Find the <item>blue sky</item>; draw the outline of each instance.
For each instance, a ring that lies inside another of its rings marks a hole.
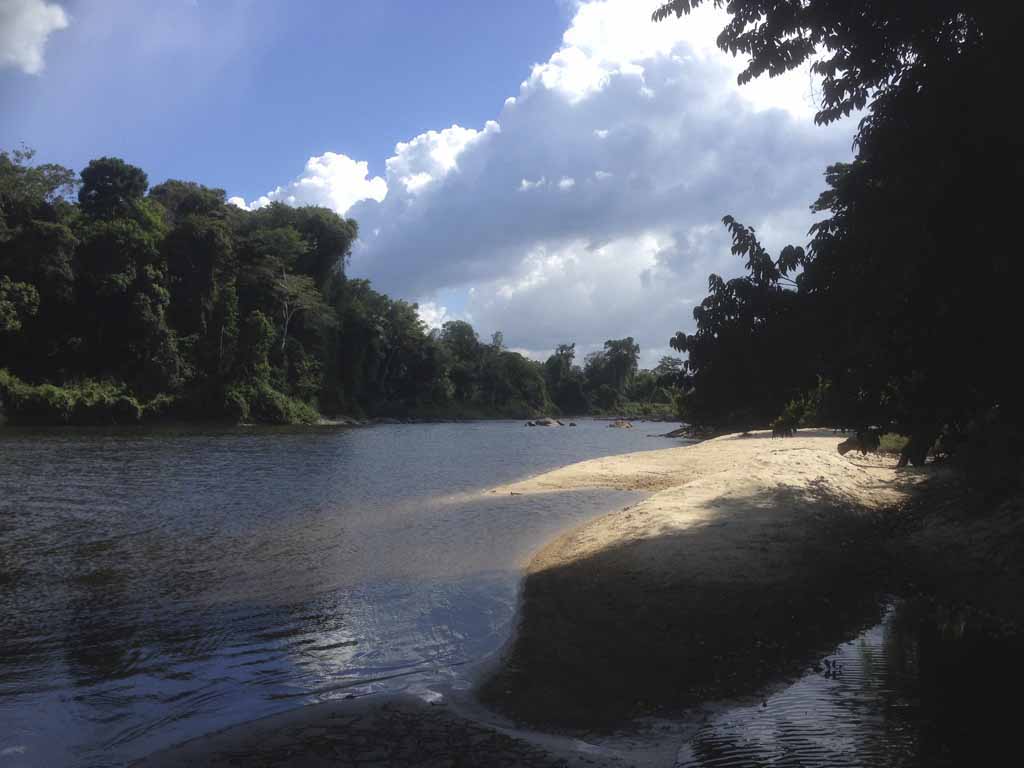
[[[0,145],[7,148],[24,142],[38,149],[40,157],[80,169],[91,157],[116,154],[145,169],[154,183],[168,177],[195,179],[247,197],[256,197],[295,172],[296,159],[319,154],[326,148],[369,160],[372,172],[380,173],[396,142],[441,124],[479,125],[494,115],[534,62],[543,60],[557,47],[570,7],[548,0],[519,0],[515,3],[418,3],[407,0],[282,1],[260,0],[71,0],[62,3],[70,23],[49,38],[44,71],[33,76],[13,67],[0,69]]]
[[[515,3],[479,2],[216,0],[0,0],[0,148],[27,142],[43,158],[79,169],[92,157],[115,154],[145,169],[153,184],[173,176],[224,188],[235,205],[255,208],[271,201],[328,206],[359,221],[361,234],[349,271],[393,295],[418,302],[427,324],[466,318],[486,337],[501,329],[508,345],[540,358],[560,342],[576,342],[580,353],[599,348],[605,339],[633,335],[642,347],[642,364],[654,364],[675,330],[693,330],[692,308],[704,296],[709,272],[730,276],[742,271],[719,220],[726,213],[756,227],[770,249],[804,241],[825,166],[848,158],[856,116],[823,129],[813,125],[817,85],[806,68],[739,88],[735,79],[743,64],[713,45],[725,15],[708,4],[686,19],[653,24],[649,17],[658,0],[521,0]]]

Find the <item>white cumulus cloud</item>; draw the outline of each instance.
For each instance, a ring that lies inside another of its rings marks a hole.
[[[653,24],[649,17],[658,0],[596,0],[579,4],[558,51],[533,68],[515,96],[506,100],[495,117],[478,130],[457,125],[400,142],[386,164],[386,196],[366,195],[348,211],[367,234],[354,251],[351,273],[371,278],[381,291],[421,299],[421,317],[432,326],[448,315],[438,296],[472,321],[483,337],[502,329],[509,345],[541,356],[560,342],[577,341],[579,351],[599,348],[604,339],[632,334],[642,346],[645,364],[654,362],[676,329],[692,329],[691,308],[705,295],[708,273],[738,274],[743,264],[731,255],[720,219],[727,212],[756,227],[770,248],[804,240],[811,218],[809,206],[823,186],[822,173],[829,163],[849,158],[853,120],[824,129],[813,126],[808,74],[799,70],[765,84],[736,86],[741,63],[714,47],[725,16],[708,3],[690,17]]]
[[[68,16],[61,5],[40,0],[0,0],[0,68],[11,67],[19,69],[28,74],[40,74],[45,65],[44,51],[49,37],[53,32],[67,28],[69,24]]]
[[[369,177],[368,162],[354,160],[346,155],[327,151],[322,155],[309,158],[303,174],[287,185],[273,190],[248,203],[241,197],[231,197],[227,202],[252,211],[276,201],[294,205],[317,205],[331,208],[343,214],[356,203],[364,200],[383,201],[388,193],[388,185],[382,177]]]
[[[661,0],[595,0],[580,3],[568,30],[563,34],[563,45],[547,62],[535,65],[528,80],[523,83],[524,90],[537,85],[562,92],[570,101],[577,101],[604,88],[615,75],[633,75],[643,79],[650,62],[663,58],[687,58],[724,67],[735,77],[743,68],[743,59],[722,53],[715,42],[728,17],[723,9],[715,8],[713,3],[704,3],[682,19],[672,19],[656,24],[651,22],[651,14]],[[814,114],[813,84],[807,64],[797,70],[781,77],[761,79],[742,88],[741,98],[759,109],[782,108],[805,117]],[[649,85],[641,85],[641,93],[653,98],[658,92]]]
[[[385,162],[389,181],[401,183],[408,192],[418,192],[431,182],[441,179],[457,168],[458,156],[483,136],[500,132],[499,124],[490,120],[481,132],[455,124],[440,131],[428,131],[407,142],[399,142],[395,148],[395,154]]]

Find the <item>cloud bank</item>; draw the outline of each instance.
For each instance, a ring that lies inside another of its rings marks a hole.
[[[45,68],[44,52],[50,33],[66,28],[69,24],[69,19],[62,6],[40,0],[0,0],[0,69],[10,67],[19,69],[30,75],[40,74]]]
[[[310,160],[302,177],[249,205],[275,200],[327,205],[360,221],[362,236],[354,255],[352,273],[371,278],[382,291],[424,302],[424,317],[433,323],[450,316],[470,317],[483,336],[502,329],[508,345],[542,355],[562,341],[576,341],[581,352],[599,347],[605,338],[633,335],[642,344],[644,363],[655,361],[676,329],[692,329],[691,307],[704,296],[708,273],[737,274],[742,266],[728,251],[728,239],[719,221],[726,212],[755,227],[773,250],[789,241],[803,242],[811,220],[808,207],[823,186],[822,173],[828,163],[850,157],[851,122],[824,129],[813,126],[813,84],[806,69],[739,89],[734,80],[742,65],[713,46],[724,16],[710,6],[683,20],[651,24],[652,4],[626,0],[599,0],[579,4],[559,50],[533,68],[515,96],[508,97],[496,118],[477,130],[456,125],[399,142],[382,178],[369,178],[366,164],[332,152]]]

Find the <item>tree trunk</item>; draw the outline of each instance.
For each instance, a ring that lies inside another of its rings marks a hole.
[[[937,428],[929,426],[924,428],[915,429],[911,435],[907,443],[902,450],[898,464],[899,467],[904,467],[909,464],[913,466],[923,466],[926,462],[928,453],[938,436],[939,432]]]

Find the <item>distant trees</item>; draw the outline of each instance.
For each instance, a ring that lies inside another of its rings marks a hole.
[[[607,367],[617,390],[624,390],[631,382],[637,371],[640,349],[639,345],[635,343],[631,336],[623,339],[611,340],[606,341],[604,347],[604,354]]]
[[[657,386],[665,388],[672,388],[684,386],[685,382],[683,377],[684,367],[684,361],[680,358],[669,356],[663,356],[652,372],[656,378]]]
[[[628,405],[668,405],[683,382],[674,374],[682,365],[681,359],[665,357],[656,371],[638,370],[640,347],[631,336],[626,338],[607,340],[602,349],[587,355],[582,366],[575,365],[575,344],[560,344],[544,364],[544,376],[553,400],[562,412],[569,414],[582,414],[592,411],[613,412]]]
[[[74,286],[72,260],[78,241],[72,230],[75,209],[63,199],[73,189],[75,177],[70,170],[51,164],[32,165],[33,151],[25,149],[8,152],[0,152],[0,279],[5,285],[0,290],[0,344],[12,344],[15,337],[26,342],[13,345],[17,354],[33,364],[48,358],[74,325],[74,319],[66,310],[73,300]]]
[[[289,330],[296,316],[302,314],[309,325],[314,326],[334,324],[333,314],[314,276],[301,269],[300,263],[310,270],[311,265],[306,257],[311,248],[306,240],[293,225],[255,229],[242,243],[243,259],[251,265],[242,278],[250,298],[272,309],[279,322],[279,341],[281,354],[286,354],[289,338]]]
[[[505,348],[503,336],[500,332],[494,333],[490,343],[481,342],[472,326],[464,321],[448,321],[431,338],[441,347],[441,357],[449,362],[442,382],[451,386],[451,395],[455,400],[473,404],[484,411],[496,413],[515,413],[540,412],[550,408],[551,404],[541,365]]]
[[[421,321],[416,305],[376,292],[369,283],[344,274],[359,227],[325,208],[273,205],[251,212],[226,204],[224,190],[173,179],[149,188],[146,172],[118,158],[92,160],[78,177],[57,165],[33,165],[31,151],[0,152],[0,391],[15,421],[92,423],[144,418],[226,418],[284,423],[316,420],[320,413],[444,416],[531,416],[556,410],[570,415],[613,410],[632,400],[650,406],[668,403],[680,379],[672,362],[654,372],[638,371],[639,347],[632,337],[609,340],[580,367],[575,360],[575,344],[561,344],[544,364],[507,349],[500,331],[485,342],[468,322],[455,319],[430,332]]]
[[[90,162],[80,175],[81,181],[78,196],[80,208],[86,215],[96,218],[108,218],[129,213],[140,203],[148,188],[148,178],[144,171],[117,158],[103,157]]]
[[[581,414],[588,412],[589,404],[586,394],[585,381],[582,370],[574,364],[575,358],[575,343],[558,345],[553,353],[544,364],[544,374],[552,399],[561,410],[568,414]]]
[[[427,333],[415,305],[375,292],[367,281],[347,279],[344,271],[359,227],[325,208],[272,205],[251,213],[226,204],[224,191],[173,179],[149,188],[146,172],[115,157],[92,160],[79,176],[55,165],[32,165],[32,151],[0,152],[0,370],[25,419],[50,422],[115,420],[126,414],[215,417],[284,422],[314,420],[318,412],[533,415],[552,408],[541,365],[506,349],[500,332],[484,344],[467,322],[449,322],[439,333]],[[45,397],[31,387],[46,383]],[[108,405],[96,407],[97,392]]]
[[[969,442],[974,431],[1000,429],[1013,437],[990,442],[1019,457],[1024,453],[1024,411],[1011,365],[1019,324],[1017,306],[1022,274],[1015,227],[1017,197],[1005,193],[1004,183],[1024,178],[1024,136],[1005,117],[1005,73],[1016,67],[1014,40],[1022,11],[1014,4],[957,0],[888,4],[818,0],[735,0],[726,6],[731,18],[717,40],[720,48],[748,58],[740,83],[765,73],[775,75],[809,60],[823,78],[818,123],[829,123],[857,109],[867,109],[855,137],[856,160],[831,166],[826,173],[827,187],[812,208],[825,216],[815,223],[807,249],[787,246],[772,260],[750,230],[725,217],[733,236],[733,253],[747,257],[747,276],[726,282],[712,275],[708,296],[695,311],[696,332],[678,335],[672,345],[688,354],[686,373],[694,385],[685,403],[696,420],[764,424],[775,414],[814,411],[807,419],[868,432],[892,428],[911,436],[901,460],[920,464],[938,436],[947,451]],[[687,13],[702,0],[673,0],[655,12],[655,19]]]

